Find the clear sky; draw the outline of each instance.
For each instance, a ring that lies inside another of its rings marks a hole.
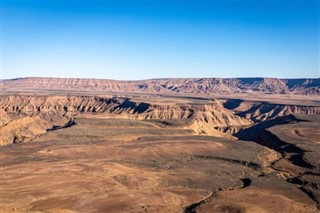
[[[319,0],[207,0],[189,0],[181,1],[157,0],[79,1],[73,0],[53,1],[2,0],[2,79],[33,76],[100,78],[127,80],[175,77],[246,77],[319,78],[319,52],[320,4]]]

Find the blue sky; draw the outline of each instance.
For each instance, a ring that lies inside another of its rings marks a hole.
[[[320,4],[318,0],[289,0],[205,1],[153,1],[149,0],[137,1],[77,1],[73,0],[57,1],[28,1],[2,0],[2,75],[3,79],[32,76],[100,78],[127,80],[175,77],[244,77],[319,78],[319,24]]]

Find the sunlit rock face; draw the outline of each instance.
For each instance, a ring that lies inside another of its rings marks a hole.
[[[123,82],[107,80],[75,79],[27,78],[1,82],[4,89],[0,97],[0,156],[1,178],[1,212],[187,212],[317,212],[319,205],[319,165],[320,144],[319,139],[320,104],[318,100],[319,85],[318,80],[243,79],[167,79]]]

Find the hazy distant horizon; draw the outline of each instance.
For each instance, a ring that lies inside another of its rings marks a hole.
[[[109,79],[122,80],[131,80],[165,78],[210,78],[211,76],[221,78],[231,78],[240,76],[245,78],[254,76],[285,79],[290,78],[319,78],[320,74],[319,46],[320,2],[316,0],[298,1],[267,1],[263,0],[231,1],[141,1],[78,1],[72,0],[56,1],[4,0],[2,4],[2,28],[1,32],[2,70],[1,75],[3,79],[34,76],[45,77]]]
[[[96,78],[76,77],[47,77],[33,76],[29,76],[27,77],[21,77],[11,78],[1,79],[4,80],[13,80],[17,79],[34,78],[43,78],[62,79],[83,79],[102,80],[121,81],[139,81],[158,80],[178,79],[258,79],[271,79],[290,80],[305,80],[303,79],[310,80],[319,80],[320,78],[320,77],[310,78],[285,78],[265,77],[225,77],[227,78],[221,77],[185,77],[181,78],[181,77],[157,78],[137,79],[128,79],[124,80],[105,78]]]

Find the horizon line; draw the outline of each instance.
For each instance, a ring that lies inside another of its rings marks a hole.
[[[320,75],[319,77],[295,77],[289,78],[269,77],[221,77],[167,77],[161,78],[163,77],[155,78],[138,79],[132,80],[125,80],[113,79],[103,78],[83,77],[54,77],[28,76],[26,77],[20,77],[4,79],[1,79],[1,81],[14,80],[26,79],[37,78],[41,78],[46,79],[44,78],[59,79],[74,79],[93,80],[101,80],[120,81],[139,81],[158,80],[164,80],[183,79],[270,79],[289,80],[315,80],[320,79]]]

